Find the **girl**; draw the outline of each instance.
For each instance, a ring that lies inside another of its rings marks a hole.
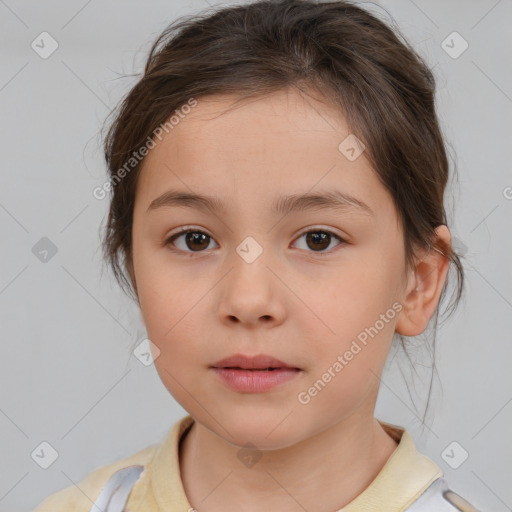
[[[82,481],[47,498],[35,511],[255,512],[264,511],[473,511],[477,509],[449,488],[438,465],[417,451],[408,431],[373,417],[381,374],[393,341],[421,334],[438,314],[451,262],[459,282],[453,307],[460,299],[463,282],[461,261],[453,250],[442,198],[448,178],[448,163],[434,105],[435,84],[431,72],[419,56],[384,23],[361,8],[345,1],[273,0],[232,7],[174,22],[154,43],[141,78],[118,108],[105,141],[105,153],[111,180],[94,195],[112,194],[104,245],[106,255],[121,286],[131,292],[141,311],[149,336],[145,342],[164,385],[189,414],[173,425],[164,441],[95,471]]]

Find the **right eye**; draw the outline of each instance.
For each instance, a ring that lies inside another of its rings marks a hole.
[[[172,245],[171,250],[191,253],[198,252],[204,252],[204,249],[208,248],[210,241],[214,241],[212,237],[205,233],[196,229],[185,228],[170,236],[165,242],[165,246]],[[177,243],[174,242],[182,238],[185,237]]]

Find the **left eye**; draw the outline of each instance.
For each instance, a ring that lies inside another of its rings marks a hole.
[[[306,245],[310,248],[314,248],[313,252],[328,252],[323,250],[330,246],[333,238],[338,240],[340,242],[338,245],[345,243],[344,239],[330,231],[324,230],[311,230],[301,234],[298,238],[298,240],[305,236]]]
[[[201,231],[191,229],[187,229],[179,232],[168,238],[165,245],[173,245],[183,252],[204,252],[208,247],[213,238]],[[311,230],[300,234],[297,240],[305,237],[306,246],[316,252],[327,252],[324,250],[331,245],[333,238],[339,241],[338,245],[346,243],[344,239],[330,231],[326,230]],[[185,236],[184,241],[181,247],[174,242]]]

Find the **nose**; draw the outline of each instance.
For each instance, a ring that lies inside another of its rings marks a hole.
[[[250,262],[237,254],[231,259],[232,265],[231,270],[220,285],[220,290],[217,313],[221,322],[232,325],[237,323],[253,328],[259,325],[274,326],[283,322],[285,315],[285,302],[287,297],[286,288],[278,276],[278,269],[270,267],[264,251],[258,258]]]

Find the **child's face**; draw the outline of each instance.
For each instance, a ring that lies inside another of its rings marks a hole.
[[[381,370],[388,354],[398,314],[391,306],[403,299],[406,285],[403,235],[393,201],[363,155],[351,162],[337,148],[350,132],[343,118],[330,106],[288,90],[223,113],[233,100],[227,96],[200,98],[197,104],[148,155],[138,183],[133,222],[133,263],[141,310],[150,339],[161,351],[155,362],[160,377],[171,394],[198,422],[236,446],[250,442],[263,449],[283,448],[306,439],[351,416],[359,422],[373,417]],[[239,353],[247,355],[267,354],[299,369],[289,380],[261,393],[231,389],[211,366],[221,359]],[[372,212],[358,206],[332,207],[308,207],[286,214],[272,212],[271,206],[278,197],[321,193],[340,191],[366,203]],[[213,196],[224,206],[213,212],[190,206],[163,206],[147,211],[150,204],[163,193],[170,191]],[[164,242],[182,226],[208,235],[182,235],[166,246]],[[321,238],[329,230],[349,243],[342,243],[334,236]]]

